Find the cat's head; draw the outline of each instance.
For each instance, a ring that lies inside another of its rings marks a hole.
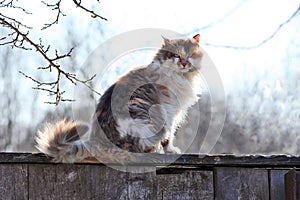
[[[164,44],[155,57],[155,61],[157,61],[164,66],[176,71],[183,73],[193,72],[197,70],[200,70],[201,65],[200,65],[203,54],[199,46],[200,34],[198,34],[194,36],[194,37],[186,39],[177,39],[171,40],[163,37],[164,41]]]

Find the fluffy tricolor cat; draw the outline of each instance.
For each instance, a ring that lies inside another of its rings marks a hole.
[[[102,148],[101,143],[111,142],[116,150],[110,150],[106,148],[107,152],[103,152],[103,160],[110,156],[104,154],[111,154],[110,157],[114,157],[114,152],[151,153],[151,152],[164,153],[180,153],[180,149],[173,145],[174,135],[175,131],[185,119],[188,108],[197,102],[200,92],[198,88],[201,64],[203,53],[199,46],[199,33],[193,37],[186,39],[168,39],[164,38],[164,43],[149,65],[132,70],[117,81],[107,89],[100,99],[91,123],[91,127],[82,123],[63,120],[54,124],[47,123],[42,131],[38,131],[36,139],[38,149],[42,152],[52,157],[58,162],[74,162],[82,160],[88,157],[97,157],[98,160],[102,160],[100,153],[92,153],[91,147],[87,145],[90,141],[83,141],[80,136],[83,134],[90,134],[94,137],[101,134],[105,135],[105,141],[94,144],[100,146],[95,148]]]

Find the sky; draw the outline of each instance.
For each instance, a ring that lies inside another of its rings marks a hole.
[[[159,28],[174,31],[190,37],[197,33],[201,33],[201,45],[213,61],[224,84],[225,92],[229,93],[244,86],[245,82],[251,86],[258,80],[267,80],[273,82],[268,84],[274,85],[276,81],[281,79],[280,74],[286,73],[286,69],[282,69],[282,65],[277,63],[290,62],[294,67],[300,63],[296,57],[288,55],[288,49],[291,45],[291,40],[295,40],[295,45],[300,43],[296,36],[300,31],[297,25],[299,21],[299,15],[277,33],[273,39],[258,48],[250,50],[239,50],[224,48],[217,48],[206,44],[248,47],[258,44],[272,34],[282,22],[289,18],[299,5],[299,0],[228,0],[224,1],[218,0],[206,0],[174,1],[166,0],[162,1],[156,0],[149,1],[131,0],[124,1],[118,0],[109,0],[89,5],[83,1],[84,5],[93,9],[109,21],[91,19],[88,14],[74,6],[71,1],[62,1],[62,12],[68,15],[59,19],[59,23],[46,30],[40,31],[44,24],[55,19],[57,13],[48,9],[41,3],[29,4],[25,1],[19,1],[20,5],[30,10],[34,15],[25,15],[21,17],[29,26],[36,27],[35,32],[30,34],[36,42],[42,34],[44,44],[48,43],[63,50],[67,50],[64,38],[68,38],[67,26],[71,26],[78,37],[80,54],[75,58],[80,65],[84,63],[93,50],[107,40],[125,32],[145,28]],[[34,57],[23,57],[24,62],[29,64],[25,68],[25,72],[31,72],[36,63],[42,63],[41,58],[35,55]],[[151,62],[151,58],[154,53],[149,51],[144,60],[131,58],[132,62],[127,62],[125,67],[134,66]],[[8,10],[10,16],[20,17],[20,11],[16,10]],[[90,51],[80,50],[80,45],[84,46],[86,42],[90,47]],[[40,102],[49,101],[47,94],[42,94]],[[114,81],[116,74],[112,73],[110,82]],[[29,88],[33,84],[29,81],[24,83]],[[122,62],[116,60],[116,65],[122,66]],[[291,74],[295,74],[295,67],[290,70]],[[264,77],[268,74],[272,74],[272,77]],[[57,1],[46,1],[55,3]],[[84,37],[89,34],[89,38]]]
[[[86,34],[84,30],[88,31],[92,36],[97,36],[97,30],[101,31],[101,37],[95,37],[95,40],[81,41],[91,43],[91,52],[87,52],[83,53],[81,58],[76,58],[82,64],[90,53],[99,45],[109,39],[119,34],[136,29],[151,28],[159,28],[166,29],[178,32],[189,37],[197,33],[201,34],[202,46],[214,62],[219,72],[227,91],[235,89],[235,81],[232,77],[237,73],[245,73],[245,64],[252,66],[253,74],[249,74],[249,78],[256,79],[252,76],[263,75],[278,62],[282,62],[289,46],[291,38],[295,38],[295,35],[300,32],[296,25],[298,16],[276,34],[274,38],[259,48],[255,48],[251,50],[238,50],[223,48],[218,48],[205,44],[237,46],[247,47],[256,45],[274,33],[280,24],[290,17],[299,5],[299,0],[291,0],[287,1],[283,0],[230,0],[225,1],[215,0],[191,0],[186,2],[180,1],[173,1],[167,0],[163,1],[155,0],[151,1],[129,0],[125,1],[116,0],[102,1],[98,4],[87,5],[87,2],[83,2],[83,4],[94,9],[109,21],[99,21],[102,30],[90,28],[91,23],[87,13],[75,7],[71,1],[62,1],[62,12],[67,14],[71,18],[79,18],[70,24],[70,20],[62,18],[55,27],[55,31],[51,28],[47,30],[35,33],[37,38],[40,32],[47,37],[43,37],[46,43],[55,43],[59,46],[64,44],[59,40],[58,35],[66,36],[65,26],[73,26],[75,31],[79,34]],[[40,3],[28,5],[25,1],[21,1],[20,4],[31,9],[36,17],[33,21],[31,16],[24,16],[24,20],[28,17],[27,23],[32,26],[37,27],[43,27],[44,23],[55,19],[55,12],[52,12]],[[296,59],[291,58],[293,63],[298,62]],[[279,73],[281,73],[281,69],[275,69]],[[20,14],[16,10],[16,15]],[[149,62],[145,60],[145,65]]]
[[[62,1],[62,12],[69,16],[61,17],[58,24],[44,31],[40,31],[44,24],[55,19],[56,13],[48,9],[40,3],[29,4],[24,1],[19,1],[20,5],[30,10],[36,18],[26,14],[22,18],[29,26],[38,27],[32,35],[36,42],[42,34],[44,43],[54,44],[62,49],[66,49],[62,38],[67,37],[66,26],[72,26],[78,37],[80,43],[89,43],[91,52],[81,51],[80,56],[75,58],[80,64],[84,63],[90,53],[105,41],[127,31],[146,28],[160,28],[174,31],[190,37],[197,33],[201,33],[201,46],[208,54],[217,67],[227,93],[233,91],[242,85],[235,82],[253,82],[271,72],[278,75],[272,77],[273,85],[283,72],[282,65],[277,63],[290,62],[294,66],[299,65],[299,59],[287,55],[293,39],[295,44],[300,43],[296,36],[300,31],[297,25],[300,18],[298,14],[290,23],[285,26],[269,41],[260,47],[249,50],[240,50],[224,48],[217,48],[207,44],[245,47],[254,46],[273,34],[280,24],[290,17],[299,5],[299,0],[228,0],[224,1],[216,0],[192,0],[185,2],[181,1],[159,0],[148,1],[132,0],[123,1],[117,0],[110,0],[88,5],[88,1],[82,3],[88,7],[92,8],[101,15],[108,19],[108,21],[98,20],[91,24],[92,20],[87,13],[75,7],[71,1]],[[24,58],[29,65],[42,62],[39,56],[34,59]],[[20,11],[16,10],[8,10],[10,16],[20,16]],[[144,64],[150,63],[152,57],[148,56]],[[83,38],[85,34],[90,34],[92,38]],[[96,28],[90,26],[96,23],[101,24]],[[137,64],[127,63],[132,65],[141,64],[141,60],[136,60]],[[42,101],[50,97],[44,95]],[[295,68],[291,69],[293,75]]]
[[[123,32],[141,28],[160,28],[172,30],[179,32],[189,37],[196,33],[200,32],[203,43],[207,43],[219,45],[242,46],[242,47],[253,46],[259,43],[271,35],[278,27],[283,22],[290,17],[299,5],[299,1],[295,0],[286,1],[282,0],[266,0],[262,1],[258,0],[233,0],[221,1],[217,0],[207,1],[201,1],[197,0],[193,1],[143,1],[133,0],[125,1],[111,0],[101,2],[100,9],[104,16],[110,20],[107,23],[108,28],[113,33],[108,36],[108,38]],[[291,40],[299,31],[295,23],[298,21],[294,19],[291,23],[281,29],[275,37],[260,48],[240,51],[223,48],[217,48],[206,45],[202,45],[217,67],[227,91],[235,87],[236,80],[232,77],[239,73],[245,73],[245,64],[252,66],[253,74],[249,74],[249,78],[257,78],[252,76],[263,75],[271,69],[278,73],[283,71],[274,67],[277,63],[282,62]],[[215,24],[208,28],[208,24]],[[294,63],[296,59],[292,58]]]

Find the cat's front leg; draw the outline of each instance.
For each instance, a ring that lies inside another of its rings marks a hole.
[[[163,148],[164,152],[164,153],[169,154],[181,154],[181,150],[177,147],[175,147],[171,142],[171,145],[169,139],[166,139],[162,141],[161,140],[161,144]]]
[[[153,146],[145,146],[144,151],[144,153],[157,153],[162,154],[164,153],[164,149],[161,143],[159,143]]]

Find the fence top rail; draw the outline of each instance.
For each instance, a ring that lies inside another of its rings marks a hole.
[[[174,167],[192,167],[196,168],[229,167],[236,167],[277,168],[300,168],[300,156],[278,155],[233,155],[229,154],[215,155],[187,154],[180,155],[178,159],[174,159],[178,157],[178,155],[166,154],[153,154],[157,161],[154,165],[158,166],[167,165]],[[10,153],[4,152],[0,154],[0,164],[6,164],[10,163],[21,164],[54,164],[51,158],[47,157],[43,154],[39,153]],[[95,161],[81,162],[76,164],[101,164],[100,162],[93,160]],[[169,163],[165,162],[169,160],[173,160],[175,162]],[[149,165],[153,165],[153,163],[149,163]],[[148,165],[146,162],[144,165]]]

